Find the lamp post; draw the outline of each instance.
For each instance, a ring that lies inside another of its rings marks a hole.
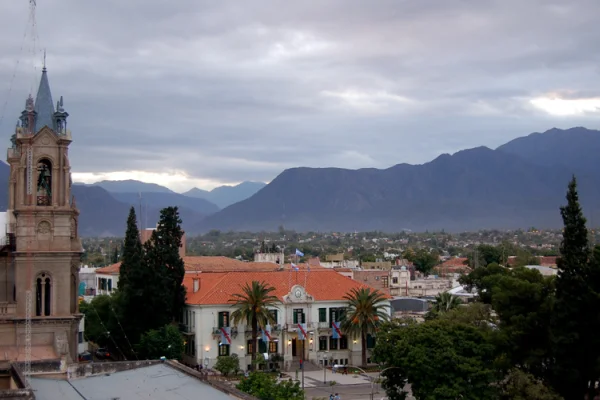
[[[327,382],[326,379],[326,360],[328,360],[328,354],[327,352],[323,352],[322,355],[322,362],[324,374],[324,381],[323,379],[324,384],[325,386]]]

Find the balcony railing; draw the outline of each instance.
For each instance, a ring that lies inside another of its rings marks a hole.
[[[331,328],[331,324],[328,322],[319,322],[318,325],[318,329],[329,329]]]

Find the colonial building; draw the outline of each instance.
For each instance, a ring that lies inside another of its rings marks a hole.
[[[31,355],[33,361],[43,359],[60,359],[65,362],[77,361],[78,343],[78,329],[81,318],[78,308],[78,272],[82,247],[77,230],[79,212],[71,195],[71,173],[68,151],[72,138],[67,126],[68,113],[65,111],[62,96],[55,106],[52,99],[46,68],[44,67],[35,102],[30,95],[20,117],[7,154],[7,160],[10,167],[6,229],[0,261],[0,275],[4,281],[0,286],[0,359],[11,360],[21,360],[25,359],[26,329],[26,314],[31,315]]]
[[[356,365],[361,364],[361,346],[360,339],[337,334],[332,331],[332,322],[338,322],[347,305],[344,296],[354,288],[370,287],[344,276],[330,269],[309,269],[302,265],[297,272],[289,269],[269,271],[203,272],[186,274],[184,282],[188,293],[182,323],[187,339],[185,362],[212,367],[219,356],[235,354],[240,358],[240,368],[246,370],[251,363],[251,326],[243,324],[234,326],[230,318],[234,310],[230,301],[234,293],[241,293],[243,285],[257,280],[275,288],[274,294],[280,302],[270,310],[276,321],[259,341],[258,352],[266,355],[269,360],[278,354],[283,360],[283,368],[288,370],[298,367],[301,359],[319,365],[341,364]],[[302,336],[298,324],[302,324],[307,334],[306,340],[301,340]],[[369,336],[367,343],[369,349],[374,348],[375,339]],[[223,331],[226,327],[227,337],[223,342]],[[390,307],[385,312],[392,313]]]

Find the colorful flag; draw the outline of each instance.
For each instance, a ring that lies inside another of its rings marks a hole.
[[[340,326],[340,322],[332,322],[332,338],[335,339],[339,339],[343,336],[341,330]]]
[[[231,343],[231,328],[229,327],[222,327],[220,328],[221,334],[221,339],[220,344],[223,345],[230,345]]]
[[[304,253],[297,249],[296,248],[295,254],[296,256],[303,257],[304,255]]]
[[[300,270],[299,269],[294,263],[291,263],[291,268],[295,270],[296,271]]]
[[[271,326],[269,325],[265,325],[267,326],[263,329],[261,329],[262,337],[262,341],[264,342],[268,342],[272,340],[271,337]]]
[[[298,340],[306,340],[307,333],[306,330],[306,326],[305,322],[304,324],[299,323],[298,325],[297,323],[297,330]]]

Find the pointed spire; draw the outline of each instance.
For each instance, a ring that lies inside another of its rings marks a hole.
[[[35,110],[37,113],[37,117],[35,131],[38,131],[45,126],[53,128],[53,122],[54,106],[48,80],[46,67],[44,62],[44,66],[42,70],[42,75],[35,103]]]

